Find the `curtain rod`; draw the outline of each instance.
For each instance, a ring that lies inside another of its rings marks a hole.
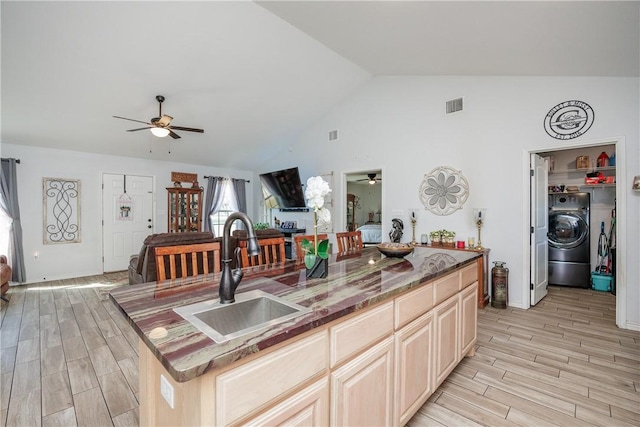
[[[20,164],[20,159],[15,159],[16,163]],[[9,158],[2,158],[2,160],[9,160]]]
[[[204,176],[205,179],[207,179],[211,177],[212,178],[217,178],[234,179],[232,178],[227,177],[213,176]],[[245,182],[249,183],[252,181],[248,180],[244,180]]]

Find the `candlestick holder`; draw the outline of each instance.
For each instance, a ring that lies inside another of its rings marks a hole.
[[[477,243],[474,248],[475,249],[483,249],[483,248],[481,240],[481,228],[483,223],[482,220],[477,220],[476,223],[478,232],[478,236]]]
[[[416,230],[416,223],[417,221],[415,217],[413,217],[411,218],[412,230],[412,239],[410,243],[410,244],[414,246],[418,244],[418,243],[416,240],[415,232]]]
[[[483,249],[482,243],[481,240],[481,229],[486,216],[485,209],[474,209],[474,219],[478,232],[477,244],[475,245],[474,249],[479,249],[479,250]]]

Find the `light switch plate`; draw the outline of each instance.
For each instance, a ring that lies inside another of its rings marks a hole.
[[[160,388],[161,394],[165,400],[173,410],[174,408],[174,388],[162,373],[160,376]]]

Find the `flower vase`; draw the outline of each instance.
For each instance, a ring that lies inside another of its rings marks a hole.
[[[306,278],[326,278],[328,274],[328,258],[322,258],[318,256],[315,258],[315,262],[312,268],[306,268]]]

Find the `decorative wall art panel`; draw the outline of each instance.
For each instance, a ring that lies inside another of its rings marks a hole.
[[[115,219],[117,221],[133,221],[134,217],[133,200],[127,193],[123,193],[116,201],[117,211]]]
[[[80,215],[80,180],[57,178],[43,178],[43,244],[77,243],[81,242]]]
[[[466,179],[459,171],[447,166],[441,166],[434,169],[429,173],[425,175],[419,190],[419,196],[426,209],[438,215],[449,215],[461,208],[467,199],[469,187]]]

